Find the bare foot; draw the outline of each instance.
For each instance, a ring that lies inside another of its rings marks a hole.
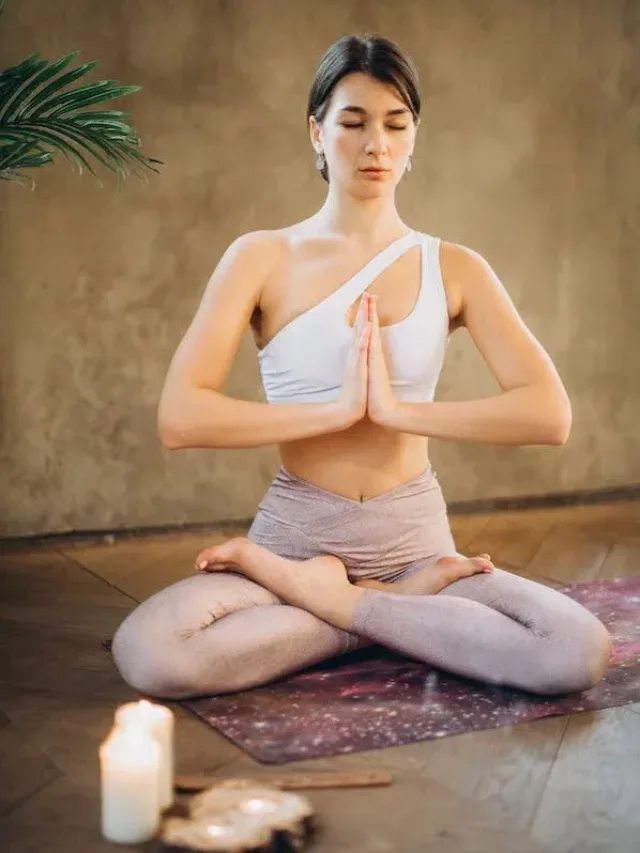
[[[364,580],[354,583],[359,587],[400,594],[436,594],[457,580],[477,574],[490,572],[494,567],[488,554],[483,554],[477,557],[469,558],[455,556],[445,557],[417,572],[407,579],[392,583],[388,583],[372,580]]]
[[[244,537],[238,537],[203,551],[196,558],[195,567],[197,571],[210,572],[228,569],[241,573],[269,590],[284,601],[314,614],[336,626],[347,630],[351,629],[353,608],[363,593],[349,582],[344,564],[336,557],[329,555],[320,556],[304,561],[294,561],[279,556]]]

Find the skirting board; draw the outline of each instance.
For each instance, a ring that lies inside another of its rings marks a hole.
[[[66,544],[90,543],[104,541],[114,542],[129,538],[179,533],[222,532],[232,535],[242,533],[250,526],[252,518],[237,520],[161,525],[109,530],[60,531],[41,534],[32,534],[16,537],[0,537],[0,550],[6,552],[15,549],[52,545],[60,547]],[[448,503],[448,515],[458,515],[556,507],[602,504],[615,502],[640,500],[640,485],[604,489],[579,491],[528,496],[486,498],[469,501]]]

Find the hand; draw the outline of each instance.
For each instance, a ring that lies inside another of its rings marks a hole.
[[[367,378],[368,372],[367,363],[371,326],[367,301],[363,298],[360,303],[353,328],[353,342],[347,356],[341,389],[336,402],[345,415],[346,421],[344,427],[350,426],[363,418],[367,411]]]
[[[397,401],[393,394],[381,341],[379,322],[376,303],[377,298],[365,293],[363,299],[367,301],[368,307],[368,316],[371,326],[368,351],[368,390],[367,413],[371,421],[380,425],[385,426],[397,405]]]

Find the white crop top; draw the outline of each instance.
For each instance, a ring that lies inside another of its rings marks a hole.
[[[269,403],[327,402],[335,400],[341,387],[346,357],[355,335],[345,318],[349,308],[384,270],[412,246],[421,245],[421,282],[417,300],[410,314],[398,323],[381,327],[381,336],[387,357],[387,366],[392,387],[397,400],[417,402],[432,401],[442,367],[448,338],[449,322],[446,298],[439,261],[440,239],[421,232],[410,231],[381,251],[350,279],[318,304],[296,317],[280,330],[258,354],[263,386]]]

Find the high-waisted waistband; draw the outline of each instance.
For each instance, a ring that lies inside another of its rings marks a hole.
[[[324,554],[333,554],[343,560],[351,578],[374,578],[382,580],[394,580],[407,571],[456,552],[447,517],[446,506],[436,474],[430,465],[421,475],[375,497],[362,502],[330,492],[281,468],[260,504],[248,537],[281,556],[301,560]]]

